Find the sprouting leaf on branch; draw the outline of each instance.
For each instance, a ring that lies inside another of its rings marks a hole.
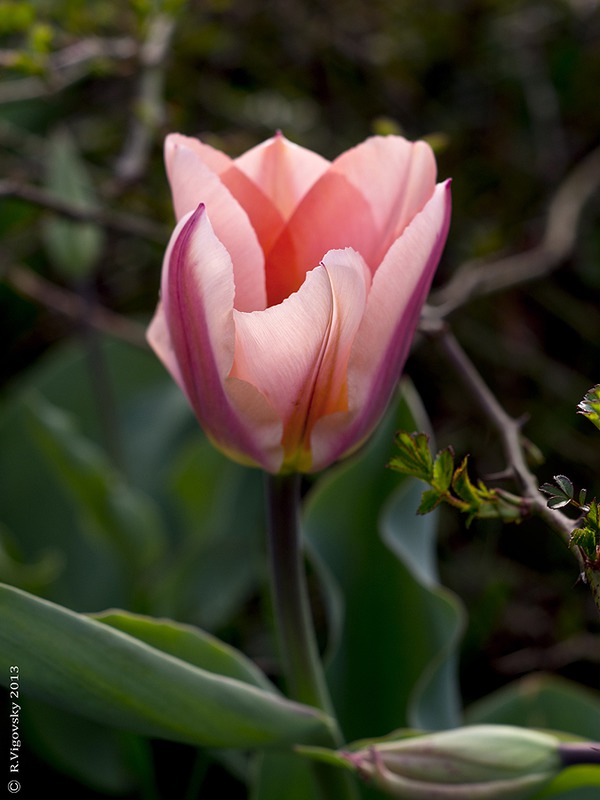
[[[571,535],[571,544],[578,546],[587,565],[593,566],[597,569],[600,568],[600,512],[596,499],[593,499],[589,505],[589,509],[580,522],[580,527],[575,528]]]
[[[589,511],[585,503],[587,493],[585,488],[579,492],[578,499],[575,499],[575,490],[572,482],[566,475],[556,475],[554,478],[555,484],[545,483],[540,487],[540,491],[550,496],[547,502],[548,507],[555,510],[571,505],[585,512]]]
[[[579,414],[586,416],[596,427],[600,429],[600,383],[588,391],[581,402],[577,406]]]
[[[581,512],[577,527],[572,531],[570,541],[571,545],[578,547],[586,564],[600,570],[600,514],[596,498],[586,505],[586,489],[581,489],[576,500],[573,482],[566,476],[557,474],[554,478],[554,483],[544,483],[539,490],[550,496],[547,502],[548,507],[555,510],[571,505]]]
[[[504,521],[520,522],[525,511],[522,499],[498,489],[490,489],[480,479],[475,485],[469,477],[467,468],[468,457],[464,458],[459,466],[455,468],[453,451],[451,447],[439,451],[434,459],[431,453],[427,435],[421,432],[409,433],[401,430],[396,437],[398,453],[391,461],[389,465],[394,470],[421,480],[431,487],[423,493],[417,514],[427,514],[444,502],[467,514],[467,526],[476,518],[496,518]]]
[[[574,489],[573,484],[569,478],[563,475],[557,475],[553,477],[556,485],[549,483],[545,483],[540,487],[540,491],[550,496],[547,502],[548,507],[554,509],[559,509],[565,507],[573,502],[574,498]]]
[[[396,437],[396,444],[400,452],[389,465],[395,470],[431,483],[433,476],[433,460],[430,452],[428,435],[421,433],[410,433],[399,431]]]

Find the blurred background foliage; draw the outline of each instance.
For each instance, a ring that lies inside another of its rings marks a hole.
[[[195,135],[235,156],[281,129],[288,138],[331,158],[375,132],[429,139],[437,153],[440,178],[453,177],[453,222],[431,302],[465,262],[527,252],[541,241],[550,202],[573,169],[600,146],[600,11],[596,0],[334,0],[163,0],[0,0],[0,140],[1,147],[0,284],[2,355],[0,579],[84,612],[117,606],[197,623],[232,641],[269,668],[272,647],[256,624],[262,604],[262,500],[260,476],[228,464],[207,446],[183,400],[143,342],[143,331],[156,303],[161,259],[174,219],[162,159],[162,139],[170,130]],[[460,303],[449,319],[455,333],[509,414],[527,417],[524,431],[545,457],[535,468],[542,484],[560,471],[594,495],[600,491],[600,438],[574,410],[587,389],[600,381],[600,196],[598,166],[588,201],[572,224],[572,246],[542,278]],[[541,670],[596,689],[599,663],[598,615],[560,538],[534,520],[515,527],[476,522],[469,528],[452,512],[442,511],[437,539],[442,581],[472,609],[460,650],[460,684],[466,704]],[[458,382],[435,343],[421,336],[407,367],[428,412],[438,447],[450,444],[483,476],[500,472],[505,464],[496,435]],[[130,773],[109,758],[98,792],[127,793],[143,773],[138,745],[122,740]],[[30,734],[61,770],[77,774],[77,761],[55,753],[39,719]]]

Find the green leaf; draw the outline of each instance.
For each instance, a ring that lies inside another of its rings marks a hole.
[[[144,735],[216,748],[287,746],[297,743],[324,743],[330,735],[328,717],[321,712],[286,700],[249,684],[196,667],[106,625],[10,587],[0,585],[0,668],[5,684],[10,680],[9,666],[17,665],[32,695],[98,722]]]
[[[400,430],[396,435],[395,441],[398,452],[390,461],[389,466],[396,471],[418,478],[428,483],[432,481],[434,467],[429,445],[429,437],[424,433],[409,433]]]
[[[548,507],[554,509],[559,509],[568,505],[573,501],[574,495],[574,488],[572,482],[567,476],[561,475],[557,475],[553,477],[556,484],[545,483],[540,487],[540,491],[551,496],[547,502]]]
[[[305,800],[321,800],[322,796],[315,782],[312,766],[309,761],[294,754],[265,753],[259,754],[257,766],[256,780],[249,800]]]
[[[311,546],[328,569],[330,580],[343,600],[341,628],[334,631],[335,645],[327,671],[333,698],[345,736],[354,740],[406,725],[411,715],[435,717],[435,728],[457,723],[458,692],[453,658],[460,615],[459,604],[438,587],[435,576],[435,540],[437,515],[416,516],[421,486],[386,468],[392,449],[395,429],[426,429],[427,424],[410,384],[404,383],[404,395],[390,412],[369,445],[358,455],[326,473],[310,492],[305,510],[304,529]],[[426,686],[433,701],[426,710],[422,703]],[[404,549],[397,542],[406,536]]]
[[[435,459],[433,467],[433,485],[439,492],[444,493],[450,488],[454,471],[454,456],[451,448],[446,448],[438,453]]]
[[[568,477],[564,475],[558,475],[554,476],[554,480],[565,496],[572,499],[574,495],[574,489],[572,481]]]
[[[430,490],[427,490],[422,493],[420,503],[416,513],[420,515],[424,515],[429,513],[439,506],[443,499],[443,498],[435,488]]]
[[[549,785],[531,800],[596,800],[600,794],[600,766],[590,765],[577,765],[563,770]]]
[[[205,438],[197,436],[183,446],[173,462],[166,480],[182,517],[183,531],[181,542],[168,565],[161,573],[161,584],[154,596],[170,616],[190,618],[205,629],[214,630],[229,624],[243,605],[262,588],[264,580],[264,544],[265,516],[263,476],[259,470],[251,470],[235,464],[217,451]]]
[[[28,696],[22,710],[24,727],[23,736],[28,748],[32,749],[46,761],[50,761],[57,769],[70,775],[83,785],[113,795],[121,795],[133,792],[140,778],[140,770],[145,773],[149,782],[153,781],[152,756],[149,742],[137,736],[103,726],[95,722],[57,708]]]
[[[30,429],[76,507],[82,523],[82,529],[109,543],[121,556],[125,564],[142,568],[155,561],[163,551],[164,537],[160,517],[152,501],[127,483],[110,464],[100,449],[80,434],[73,419],[61,410],[38,397],[30,402]]]
[[[561,731],[595,741],[600,741],[600,694],[584,688],[565,679],[549,675],[540,674],[530,676],[514,682],[470,706],[466,711],[466,720],[469,724],[492,723],[519,725],[528,727]]]
[[[415,581],[414,599],[409,608],[420,611],[406,632],[405,651],[420,649],[421,671],[408,699],[406,722],[415,728],[430,729],[450,727],[460,724],[461,702],[457,683],[458,667],[458,650],[465,625],[465,612],[458,598],[439,583],[436,556],[437,518],[433,515],[426,517],[413,517],[413,511],[419,492],[418,484],[408,481],[389,498],[380,521],[381,536],[386,545],[397,557],[407,571],[406,582]],[[419,645],[420,636],[427,637]]]
[[[453,488],[459,498],[466,503],[475,511],[480,504],[481,497],[477,489],[470,480],[467,469],[468,458],[465,457],[455,472],[453,478]]]
[[[85,223],[61,218],[53,217],[45,221],[44,230],[46,247],[55,266],[63,277],[80,280],[90,274],[98,262],[103,246],[103,236],[99,227],[89,222]],[[48,144],[46,187],[58,198],[69,202],[79,209],[88,210],[98,206],[92,181],[89,176],[74,141],[64,130],[51,137]]]
[[[33,561],[24,561],[21,551],[16,542],[14,536],[10,534],[4,525],[0,523],[0,581],[37,593],[48,586],[61,572],[63,565],[62,559],[56,550],[48,548]]]
[[[195,627],[170,620],[153,618],[119,610],[110,610],[92,615],[94,619],[130,635],[154,648],[207,671],[249,683],[269,692],[278,693],[274,686],[249,658],[212,635]]]
[[[587,392],[583,399],[578,405],[578,413],[587,417],[596,427],[600,429],[600,384],[595,386]]]
[[[65,480],[33,434],[31,399],[41,395],[51,404],[77,420],[77,436],[89,441],[98,450],[103,442],[97,399],[90,389],[89,372],[85,349],[78,340],[56,344],[29,370],[13,381],[0,406],[0,475],[0,504],[3,520],[19,548],[19,553],[11,555],[26,563],[36,562],[50,547],[60,560],[61,570],[46,587],[37,587],[7,575],[7,582],[45,596],[68,607],[85,610],[130,605],[134,594],[139,596],[140,588],[123,569],[123,561],[105,539],[84,535],[80,505],[68,491]],[[166,535],[173,540],[180,535],[179,522],[173,511],[173,498],[167,498],[166,471],[181,444],[201,435],[197,424],[181,392],[169,377],[156,357],[148,351],[103,337],[99,345],[110,375],[118,413],[117,426],[130,478],[129,485],[140,490],[141,495],[170,514]],[[157,590],[164,573],[163,569],[154,576],[151,593],[147,591],[146,604],[138,609],[185,618],[170,607],[156,607]]]
[[[571,542],[581,548],[588,562],[593,563],[598,561],[598,549],[600,546],[600,514],[598,505],[595,499],[590,502],[588,511],[583,519],[581,526],[573,530],[571,536]]]

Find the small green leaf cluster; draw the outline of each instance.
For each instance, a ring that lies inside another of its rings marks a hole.
[[[554,477],[555,485],[547,482],[540,487],[540,491],[549,495],[549,499],[547,503],[548,507],[554,509],[560,509],[572,504],[586,514],[589,509],[585,504],[587,489],[580,489],[577,501],[574,497],[575,491],[572,481],[566,475],[556,475]]]
[[[571,532],[571,544],[578,547],[586,564],[596,569],[600,568],[600,533],[598,504],[595,497],[590,503],[586,504],[587,489],[581,489],[576,499],[573,483],[567,476],[557,474],[554,478],[554,483],[544,483],[539,490],[550,496],[547,502],[548,507],[557,510],[571,505],[581,512],[581,517],[576,528]]]
[[[399,431],[395,440],[398,452],[389,465],[392,469],[423,481],[431,487],[423,493],[417,514],[427,514],[444,502],[467,514],[467,526],[476,518],[501,519],[506,522],[519,522],[527,511],[523,499],[498,489],[487,487],[483,481],[472,482],[468,473],[468,456],[466,456],[456,468],[453,449],[449,447],[439,451],[434,459],[430,450],[429,437],[424,433]]]
[[[600,570],[600,532],[598,503],[595,497],[586,504],[587,491],[582,488],[575,499],[575,490],[572,482],[566,475],[555,475],[553,483],[544,483],[539,490],[550,496],[547,502],[548,507],[557,510],[571,505],[582,513],[577,526],[571,533],[571,544],[578,547],[583,558],[585,565],[595,570]],[[578,405],[578,412],[589,419],[600,430],[600,383],[591,388]]]
[[[587,417],[596,427],[600,429],[600,383],[589,390],[586,394],[583,399],[578,405],[578,413]]]
[[[590,566],[596,569],[600,569],[600,536],[599,513],[598,505],[595,498],[589,505],[589,510],[585,516],[581,526],[574,529],[571,535],[571,542],[580,548],[586,562]]]

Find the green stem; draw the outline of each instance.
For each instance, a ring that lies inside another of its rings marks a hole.
[[[309,602],[300,529],[300,474],[267,476],[267,501],[269,525],[269,544],[272,594],[276,625],[283,668],[289,694],[292,699],[322,709],[335,721],[333,709],[319,656]],[[314,764],[315,777],[323,798],[330,800],[353,800],[357,796],[355,784],[348,773],[330,765]],[[339,747],[343,742],[336,721],[331,736],[331,747]]]
[[[282,661],[289,694],[293,699],[319,708],[332,715],[332,707],[319,657],[310,608],[304,568],[299,516],[300,512],[300,474],[269,476],[267,480],[267,496],[269,519],[269,541],[271,576],[275,616]]]

